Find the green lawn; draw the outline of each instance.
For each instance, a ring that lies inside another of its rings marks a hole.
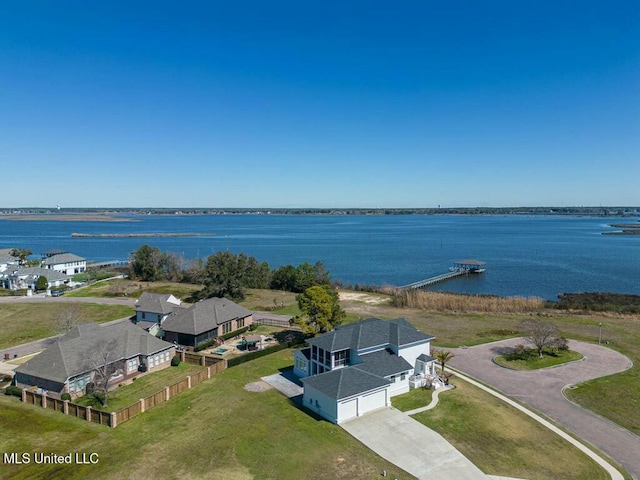
[[[379,457],[340,428],[311,415],[297,407],[275,390],[258,393],[245,391],[244,385],[291,365],[292,351],[286,350],[229,369],[114,429],[103,427],[34,406],[21,404],[15,397],[0,396],[0,452],[98,452],[100,460],[97,465],[2,465],[2,479],[32,479],[36,478],[97,479],[127,478],[132,479],[285,479],[376,479],[387,469],[390,478],[407,479],[412,477]]]
[[[415,419],[441,434],[486,474],[537,480],[546,480],[550,478],[569,480],[593,480],[610,478],[606,472],[588,457],[563,439],[527,416],[487,393],[459,379],[451,381],[457,387],[439,398],[438,406],[434,409],[414,415]]]
[[[57,317],[67,309],[77,309],[82,322],[92,322],[101,323],[120,318],[129,317],[134,314],[133,308],[127,306],[56,302],[47,303],[4,303],[0,309],[0,324],[2,328],[2,335],[0,335],[0,349],[52,336],[57,334],[56,327]]]
[[[147,282],[135,281],[127,279],[114,279],[112,280],[97,282],[79,289],[66,292],[65,295],[72,297],[124,297],[137,298],[144,292],[171,294],[181,299],[186,299],[193,293],[200,290],[202,286],[188,284],[168,282]]]
[[[176,367],[170,367],[157,372],[150,373],[142,377],[138,378],[129,385],[125,385],[109,392],[108,403],[107,407],[102,407],[102,404],[93,396],[86,396],[78,398],[73,402],[83,405],[88,405],[104,411],[113,412],[129,406],[135,403],[141,399],[161,391],[164,387],[169,386],[182,380],[188,376],[205,369],[202,366],[183,363]]]
[[[411,389],[408,393],[393,397],[391,401],[393,406],[399,410],[405,412],[429,405],[432,399],[432,390],[423,388]]]
[[[543,356],[539,357],[536,352],[532,350],[528,350],[525,354],[514,354],[500,355],[494,359],[495,363],[506,368],[517,370],[533,370],[555,366],[574,361],[582,360],[582,354],[571,350],[554,352],[543,350]]]

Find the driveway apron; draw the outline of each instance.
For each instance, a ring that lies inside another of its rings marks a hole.
[[[427,480],[485,480],[489,478],[440,435],[403,413],[392,408],[385,408],[341,424],[340,426],[353,436],[382,457],[418,478]]]

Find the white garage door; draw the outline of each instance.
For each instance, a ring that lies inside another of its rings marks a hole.
[[[385,407],[386,394],[386,390],[382,390],[377,392],[360,397],[360,405],[359,414],[361,415],[372,410],[380,408]]]
[[[338,404],[338,422],[340,422],[353,418],[357,416],[357,399],[354,399],[344,402]]]

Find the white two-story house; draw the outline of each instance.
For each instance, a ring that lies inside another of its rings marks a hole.
[[[69,276],[85,272],[87,265],[86,259],[71,253],[62,253],[49,256],[44,259],[42,263],[43,268],[54,270],[63,274]]]
[[[409,391],[409,377],[415,374],[435,375],[435,358],[430,356],[430,342],[434,337],[419,331],[403,318],[387,320],[371,318],[354,323],[341,326],[332,331],[307,340],[309,346],[294,352],[294,373],[302,379],[304,388],[303,399],[304,405],[334,423],[339,423],[370,411],[390,405],[390,398]]]

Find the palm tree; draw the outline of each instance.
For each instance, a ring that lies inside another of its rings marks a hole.
[[[440,364],[442,372],[442,374],[445,374],[445,366],[448,361],[452,359],[455,355],[450,351],[437,349],[433,349],[433,354]]]

